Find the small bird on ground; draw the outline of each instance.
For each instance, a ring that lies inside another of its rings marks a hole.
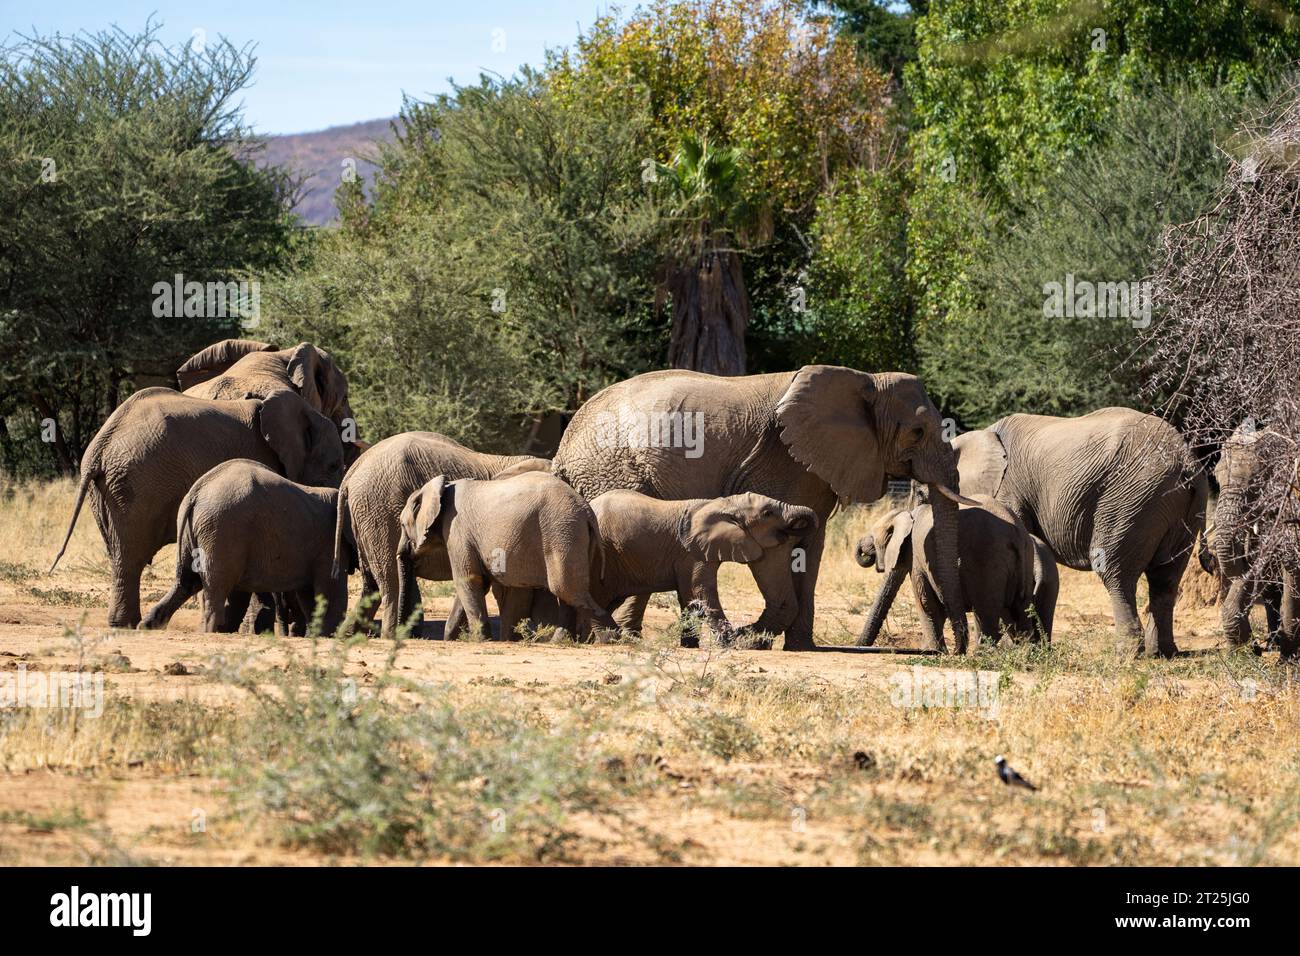
[[[1003,783],[1009,786],[1018,786],[1033,791],[1039,789],[1024,778],[1007,763],[1004,756],[998,755],[995,759],[998,774]]]

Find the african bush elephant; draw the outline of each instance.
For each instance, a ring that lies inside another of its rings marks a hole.
[[[335,423],[350,439],[357,435],[355,419],[348,401],[348,382],[329,352],[305,342],[288,349],[278,349],[273,345],[252,340],[228,339],[216,343],[190,357],[177,371],[177,379],[184,394],[215,400],[239,400],[252,397],[264,399],[282,390],[295,391],[314,409]],[[345,463],[350,465],[366,446],[358,439],[345,441]]]
[[[1047,551],[1006,508],[987,496],[977,496],[978,507],[961,506],[958,515],[961,584],[967,610],[974,613],[978,634],[997,642],[1005,624],[1014,636],[1037,640],[1041,634],[1050,642],[1059,583],[1055,563]],[[911,511],[896,509],[886,513],[858,542],[855,556],[859,566],[872,567],[886,576],[857,641],[858,646],[873,646],[903,579],[910,577],[925,636],[932,646],[938,646],[946,614],[935,588],[932,564],[932,510],[924,503]]]
[[[760,495],[749,493],[720,498],[664,501],[628,489],[603,493],[590,503],[601,532],[604,554],[603,570],[592,580],[591,591],[596,603],[610,612],[626,598],[671,590],[676,592],[682,609],[698,605],[716,638],[728,643],[733,633],[722,608],[717,589],[718,568],[724,562],[753,563],[773,549],[782,548],[819,527],[818,517],[810,508],[794,506]]]
[[[334,561],[343,567],[352,548],[363,580],[362,597],[378,593],[382,600],[383,636],[391,636],[398,623],[407,621],[415,611],[419,597],[418,585],[413,579],[404,592],[408,603],[399,608],[400,569],[397,557],[401,531],[399,517],[410,495],[435,477],[444,476],[449,482],[468,477],[481,480],[530,471],[550,471],[550,461],[528,456],[502,456],[476,452],[440,434],[429,432],[407,432],[381,440],[369,449],[348,470],[340,487]],[[451,568],[443,554],[435,552],[417,557],[411,566],[416,577],[439,581],[451,580]],[[372,602],[362,608],[361,617],[371,621],[377,610]]]
[[[839,501],[873,501],[883,496],[888,477],[916,479],[935,490],[936,580],[949,608],[963,605],[957,571],[957,504],[939,495],[955,496],[956,458],[943,436],[940,416],[917,377],[899,373],[869,374],[847,368],[817,365],[783,373],[729,378],[673,369],[640,375],[600,391],[575,414],[556,455],[554,472],[590,501],[609,490],[629,489],[662,499],[715,498],[749,491],[813,510],[820,524],[798,544],[804,551],[791,579],[793,543],[770,551],[750,566],[766,604],[751,630],[784,634],[787,650],[813,649],[814,594],[825,537],[825,522]],[[965,617],[955,610],[952,622],[959,650],[966,647]]]
[[[1177,652],[1173,630],[1173,611],[1180,581],[1197,535],[1203,527],[1209,482],[1177,430],[1157,417],[1126,408],[1104,408],[1074,419],[1014,413],[985,429],[962,434],[954,440],[963,493],[994,496],[1051,548],[1057,562],[1077,570],[1095,570],[1109,593],[1117,632],[1138,641],[1138,652],[1171,656]],[[1150,595],[1144,642],[1136,604],[1137,582],[1145,573]]]
[[[304,486],[291,481],[262,463],[238,458],[218,465],[201,476],[183,497],[176,518],[177,564],[173,589],[142,619],[141,628],[164,628],[179,607],[202,588],[205,601],[204,631],[224,631],[239,623],[226,619],[226,601],[234,591],[294,594],[301,611],[311,616],[320,597],[325,603],[321,632],[328,634],[336,630],[347,608],[347,574],[334,572],[332,555],[338,491],[334,488]]]
[[[1214,514],[1215,530],[1209,548],[1202,548],[1201,561],[1203,567],[1212,563],[1228,584],[1221,606],[1221,620],[1226,639],[1235,647],[1250,643],[1249,608],[1258,600],[1265,604],[1270,634],[1280,633],[1284,645],[1289,648],[1287,619],[1294,618],[1295,596],[1285,582],[1291,578],[1288,569],[1262,560],[1259,551],[1259,522],[1270,521],[1270,516],[1261,513],[1259,499],[1261,450],[1270,443],[1285,442],[1284,438],[1272,430],[1241,426],[1223,443],[1214,476],[1220,488]]]
[[[293,392],[281,392],[261,401],[214,401],[190,397],[165,388],[148,388],[135,393],[117,408],[100,429],[83,456],[77,497],[67,533],[54,565],[63,554],[88,493],[112,566],[109,624],[115,627],[134,627],[140,622],[139,587],[141,572],[161,547],[175,540],[177,510],[184,495],[198,478],[221,462],[245,457],[282,472],[288,478],[311,486],[337,486],[342,476],[343,450],[336,427]]]
[[[436,553],[450,565],[456,594],[470,629],[488,634],[485,594],[491,584],[512,591],[547,590],[560,602],[558,634],[576,635],[576,614],[589,611],[598,626],[614,630],[614,621],[593,599],[590,590],[592,569],[600,567],[602,545],[596,518],[590,506],[571,487],[548,473],[531,471],[493,480],[462,479],[452,482],[439,475],[410,495],[400,515],[399,561],[406,564]],[[514,601],[501,601],[501,635],[508,638],[519,621]],[[404,571],[401,581],[414,581],[413,575]]]

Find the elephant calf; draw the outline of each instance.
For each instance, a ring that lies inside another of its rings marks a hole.
[[[170,592],[142,619],[141,628],[162,628],[185,601],[202,589],[205,602],[204,631],[227,631],[239,626],[227,609],[227,599],[237,592],[264,592],[283,593],[310,617],[319,597],[325,601],[322,632],[333,633],[342,621],[347,605],[347,575],[333,568],[334,525],[338,492],[334,488],[301,486],[256,461],[237,459],[220,464],[199,477],[183,499],[176,518],[178,543],[176,579]]]
[[[718,566],[724,562],[751,563],[819,528],[818,516],[811,508],[791,505],[763,495],[748,493],[710,499],[660,500],[635,491],[615,490],[599,495],[591,504],[599,526],[604,550],[604,564],[598,579],[593,580],[591,591],[597,603],[610,612],[626,598],[675,589],[683,610],[694,603],[700,607],[715,637],[729,642],[733,632],[723,613],[717,590]],[[792,576],[786,597],[792,607],[795,596]]]
[[[596,517],[589,505],[569,485],[548,473],[533,471],[503,479],[447,481],[444,476],[435,477],[410,495],[400,517],[401,537],[398,547],[399,575],[399,607],[404,607],[407,589],[414,586],[414,568],[421,560],[441,554],[450,567],[456,596],[471,630],[489,634],[485,597],[489,585],[500,585],[506,596],[501,608],[501,636],[509,636],[523,617],[533,589],[546,589],[560,601],[558,634],[566,637],[576,633],[576,613],[589,611],[599,627],[614,630],[614,621],[591,595],[591,570],[600,563],[601,539]]]
[[[1006,508],[987,496],[977,496],[978,506],[960,506],[958,514],[961,583],[967,611],[974,611],[978,633],[997,641],[1004,623],[1015,636],[1037,640],[1040,633],[1050,642],[1059,582],[1055,559],[1045,542],[1032,536]],[[873,645],[903,579],[910,575],[924,631],[931,644],[943,650],[942,629],[946,613],[932,579],[932,518],[928,504],[911,511],[890,510],[857,544],[856,557],[859,564],[887,575],[857,642],[860,647]],[[1031,606],[1037,621],[1028,613]]]

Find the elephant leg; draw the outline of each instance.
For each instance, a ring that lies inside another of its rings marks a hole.
[[[923,573],[913,572],[911,578],[914,599],[921,611],[920,620],[924,637],[928,646],[947,654],[947,649],[943,634],[946,615],[937,593]]]
[[[225,619],[226,625],[232,633],[241,629],[245,620],[252,596],[248,591],[232,591],[227,600]],[[249,626],[252,633],[263,633],[274,628],[274,616],[269,622],[261,632],[256,627],[257,621],[250,622]]]
[[[202,584],[197,575],[186,575],[176,581],[171,589],[144,617],[139,625],[140,629],[160,629],[165,628],[176,611],[191,597],[200,591]]]
[[[501,594],[494,588],[499,610],[500,628],[499,640],[516,640],[520,637],[516,632],[520,622],[528,619],[533,601],[533,588],[501,588]]]
[[[227,602],[233,590],[230,584],[217,578],[216,579],[210,570],[204,584],[203,592],[206,606],[205,610],[204,629],[205,633],[227,633]]]
[[[148,562],[135,554],[124,554],[115,557],[112,563],[112,583],[110,591],[108,623],[110,627],[135,628],[141,620],[140,605],[140,582],[143,569]]]
[[[1281,589],[1271,583],[1263,588],[1261,598],[1264,607],[1268,630],[1268,639],[1270,644],[1274,644],[1279,641],[1282,629],[1281,612]]]
[[[476,633],[485,637],[491,636],[486,601],[487,584],[483,574],[470,572],[462,573],[458,572],[454,579],[455,592],[465,614],[467,626],[471,634]]]
[[[717,585],[718,564],[694,561],[689,568],[679,568],[677,578],[677,590],[679,605],[683,611],[697,610],[717,644],[727,646],[734,643],[736,632],[726,617],[722,607]],[[698,638],[682,632],[681,647],[699,647]]]
[[[1149,655],[1157,654],[1168,659],[1177,654],[1173,625],[1174,612],[1179,586],[1187,561],[1186,557],[1146,571],[1149,592],[1148,613],[1144,628],[1145,640],[1145,652]]]
[[[794,623],[785,630],[784,650],[814,650],[815,592],[825,541],[825,528],[823,524],[813,532],[807,534],[786,558],[786,567],[792,573],[797,609]]]
[[[468,633],[468,626],[463,606],[458,597],[453,597],[453,602],[444,626],[443,640],[456,640]]]
[[[1115,630],[1120,639],[1129,639],[1135,644],[1137,653],[1141,654],[1144,648],[1143,628],[1138,615],[1136,600],[1137,579],[1135,575],[1114,575],[1102,579],[1111,601]]]
[[[973,613],[976,624],[976,631],[969,643],[968,651],[973,652],[978,646],[981,638],[987,639],[991,645],[996,647],[1002,636],[1001,627],[1003,616],[1003,608],[1000,603],[981,600],[973,605]]]
[[[1300,589],[1297,585],[1297,576],[1292,570],[1285,570],[1283,574],[1283,582],[1281,602],[1281,634],[1279,645],[1281,659],[1285,661],[1296,659],[1300,654]]]
[[[617,608],[613,611],[612,615],[620,630],[639,635],[643,626],[644,613],[650,598],[649,594],[633,595],[627,599]]]

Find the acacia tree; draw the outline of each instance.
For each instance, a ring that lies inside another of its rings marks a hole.
[[[1216,515],[1215,534],[1256,541],[1250,558],[1256,578],[1276,580],[1278,568],[1300,569],[1300,326],[1300,229],[1300,88],[1292,88],[1242,130],[1217,197],[1203,216],[1166,232],[1154,288],[1161,315],[1149,338],[1148,388],[1168,417],[1178,420],[1186,436],[1208,464],[1234,432],[1258,462],[1250,471],[1250,490]],[[1300,650],[1292,633],[1290,653]]]
[[[204,283],[230,281],[278,261],[292,228],[285,204],[294,184],[277,169],[257,169],[248,160],[253,147],[235,98],[252,77],[253,56],[225,40],[170,50],[158,42],[156,23],[135,35],[118,30],[72,37],[31,37],[0,49],[0,436],[6,471],[73,471],[83,447],[131,386],[168,383],[180,359],[217,338],[240,334],[236,316],[159,317],[153,312],[155,282],[171,282],[177,273]]]

